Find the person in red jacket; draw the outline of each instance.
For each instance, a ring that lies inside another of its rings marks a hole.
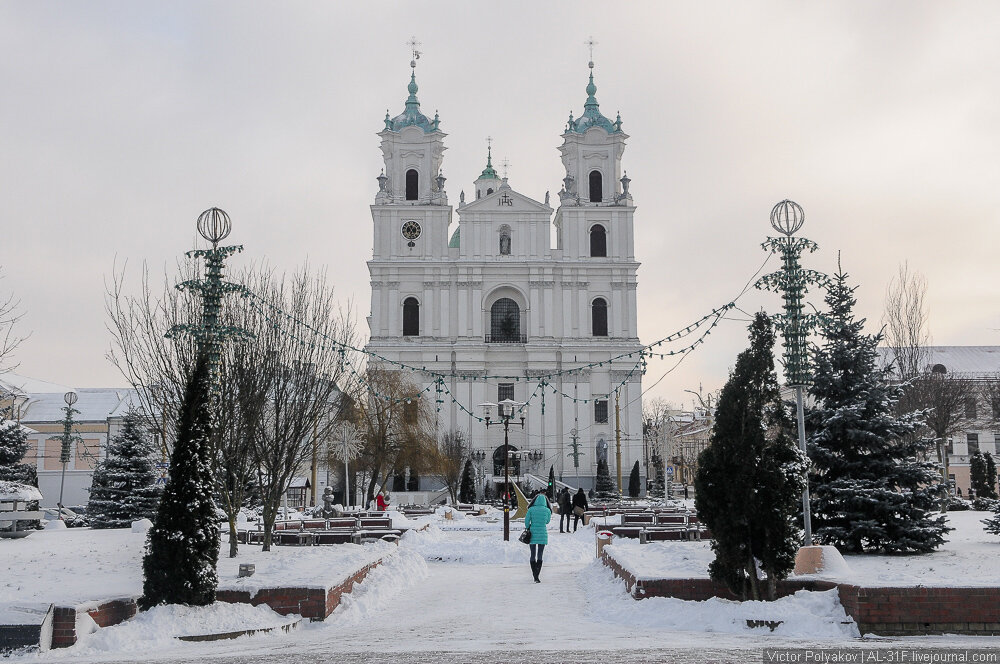
[[[385,497],[384,492],[380,491],[376,498],[376,506],[378,511],[385,511],[387,507],[387,501]]]

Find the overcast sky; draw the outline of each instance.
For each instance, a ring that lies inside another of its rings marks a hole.
[[[762,262],[770,208],[789,197],[806,209],[805,235],[821,245],[804,265],[833,273],[838,253],[858,289],[859,311],[877,329],[886,285],[904,260],[927,277],[932,341],[941,344],[1000,344],[1000,260],[997,255],[1000,166],[1000,3],[992,2],[509,2],[128,2],[3,2],[0,6],[0,203],[5,239],[0,243],[1,289],[20,297],[25,315],[19,330],[31,335],[18,351],[19,374],[80,387],[119,386],[125,381],[105,358],[110,342],[104,310],[105,282],[124,260],[133,283],[143,262],[160,271],[193,245],[197,215],[214,204],[228,211],[235,226],[230,240],[247,248],[233,264],[262,259],[289,270],[305,262],[327,268],[342,298],[353,298],[361,317],[369,311],[370,211],[382,158],[377,137],[386,111],[401,113],[410,71],[407,41],[414,34],[423,44],[417,73],[423,112],[439,112],[447,146],[443,168],[453,205],[483,168],[487,135],[493,136],[495,160],[508,159],[511,186],[538,200],[558,191],[563,174],[557,149],[568,113],[582,114],[588,73],[586,39],[594,35],[597,97],[606,116],[619,111],[630,139],[623,160],[634,194],[640,337],[645,343],[664,336],[734,298]],[[745,322],[728,321],[650,393],[690,406],[688,389],[719,389],[746,339]],[[751,291],[739,303],[748,312],[781,305],[776,295]],[[656,360],[644,380],[651,386],[671,365]]]

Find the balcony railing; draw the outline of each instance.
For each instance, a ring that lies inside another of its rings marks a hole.
[[[487,334],[485,337],[485,343],[509,343],[526,344],[526,335],[510,334],[491,335]]]

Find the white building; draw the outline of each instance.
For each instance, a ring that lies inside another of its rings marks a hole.
[[[514,474],[547,475],[550,465],[566,483],[593,487],[598,454],[606,452],[612,477],[616,475],[616,388],[618,397],[623,483],[637,458],[642,463],[641,380],[642,368],[637,328],[633,216],[635,210],[621,162],[627,138],[620,117],[613,121],[599,113],[592,63],[583,115],[567,122],[559,149],[566,173],[556,209],[518,192],[494,171],[489,153],[486,167],[473,183],[469,202],[462,191],[455,221],[441,169],[446,137],[436,113],[433,119],[421,114],[414,68],[403,113],[391,118],[387,112],[380,138],[385,165],[373,206],[374,253],[369,265],[372,292],[369,351],[414,368],[413,380],[433,387],[428,398],[438,399],[438,430],[463,429],[474,447],[486,455],[481,469],[496,482],[502,474],[503,430],[484,428],[478,404],[511,398],[527,403],[525,428],[510,427],[511,446],[540,453],[542,458],[514,464]],[[570,444],[574,428],[581,444],[576,468]]]

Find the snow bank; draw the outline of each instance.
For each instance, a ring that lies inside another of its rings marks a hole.
[[[257,606],[242,604],[216,603],[205,607],[177,605],[158,606],[139,614],[129,621],[82,635],[76,645],[70,648],[50,651],[47,658],[65,658],[71,660],[84,656],[106,653],[146,653],[195,647],[195,643],[187,645],[175,639],[179,636],[214,634],[254,629],[271,628],[297,621],[299,616],[281,616],[265,605]],[[87,614],[81,614],[92,622]]]
[[[274,546],[270,552],[262,552],[260,546],[240,545],[240,556],[233,558],[220,558],[217,568],[219,576],[219,590],[249,591],[252,595],[266,587],[331,587],[337,585],[357,571],[376,560],[397,553],[396,545],[380,541],[363,545],[349,544],[309,547]],[[248,577],[238,577],[239,566],[242,562],[255,564],[255,575]]]
[[[17,482],[4,480],[0,480],[0,500],[11,501],[21,501],[25,502],[32,501],[40,501],[43,497],[39,490],[33,486]]]
[[[690,578],[708,578],[708,565],[715,558],[708,541],[658,541],[642,545],[637,539],[617,538],[603,549],[624,568],[630,571],[639,580]]]
[[[623,626],[680,631],[756,634],[771,634],[767,627],[748,627],[747,620],[781,621],[772,634],[779,636],[810,638],[854,638],[860,636],[857,626],[842,607],[836,590],[821,592],[801,591],[773,602],[737,602],[715,598],[704,601],[688,601],[671,598],[654,597],[637,601],[628,594],[622,580],[616,578],[608,568],[598,561],[594,561],[581,574],[581,582],[588,592],[587,613],[591,619]]]
[[[132,522],[131,527],[131,532],[134,533],[143,534],[147,533],[150,528],[152,528],[153,524],[150,519],[144,518]]]
[[[331,626],[336,628],[365,624],[374,619],[380,609],[389,602],[398,598],[400,593],[427,577],[428,571],[427,565],[422,557],[414,551],[400,549],[397,554],[386,558],[383,563],[370,572],[361,584],[355,585],[351,593],[342,596],[341,603],[324,623],[315,623],[320,628]]]

